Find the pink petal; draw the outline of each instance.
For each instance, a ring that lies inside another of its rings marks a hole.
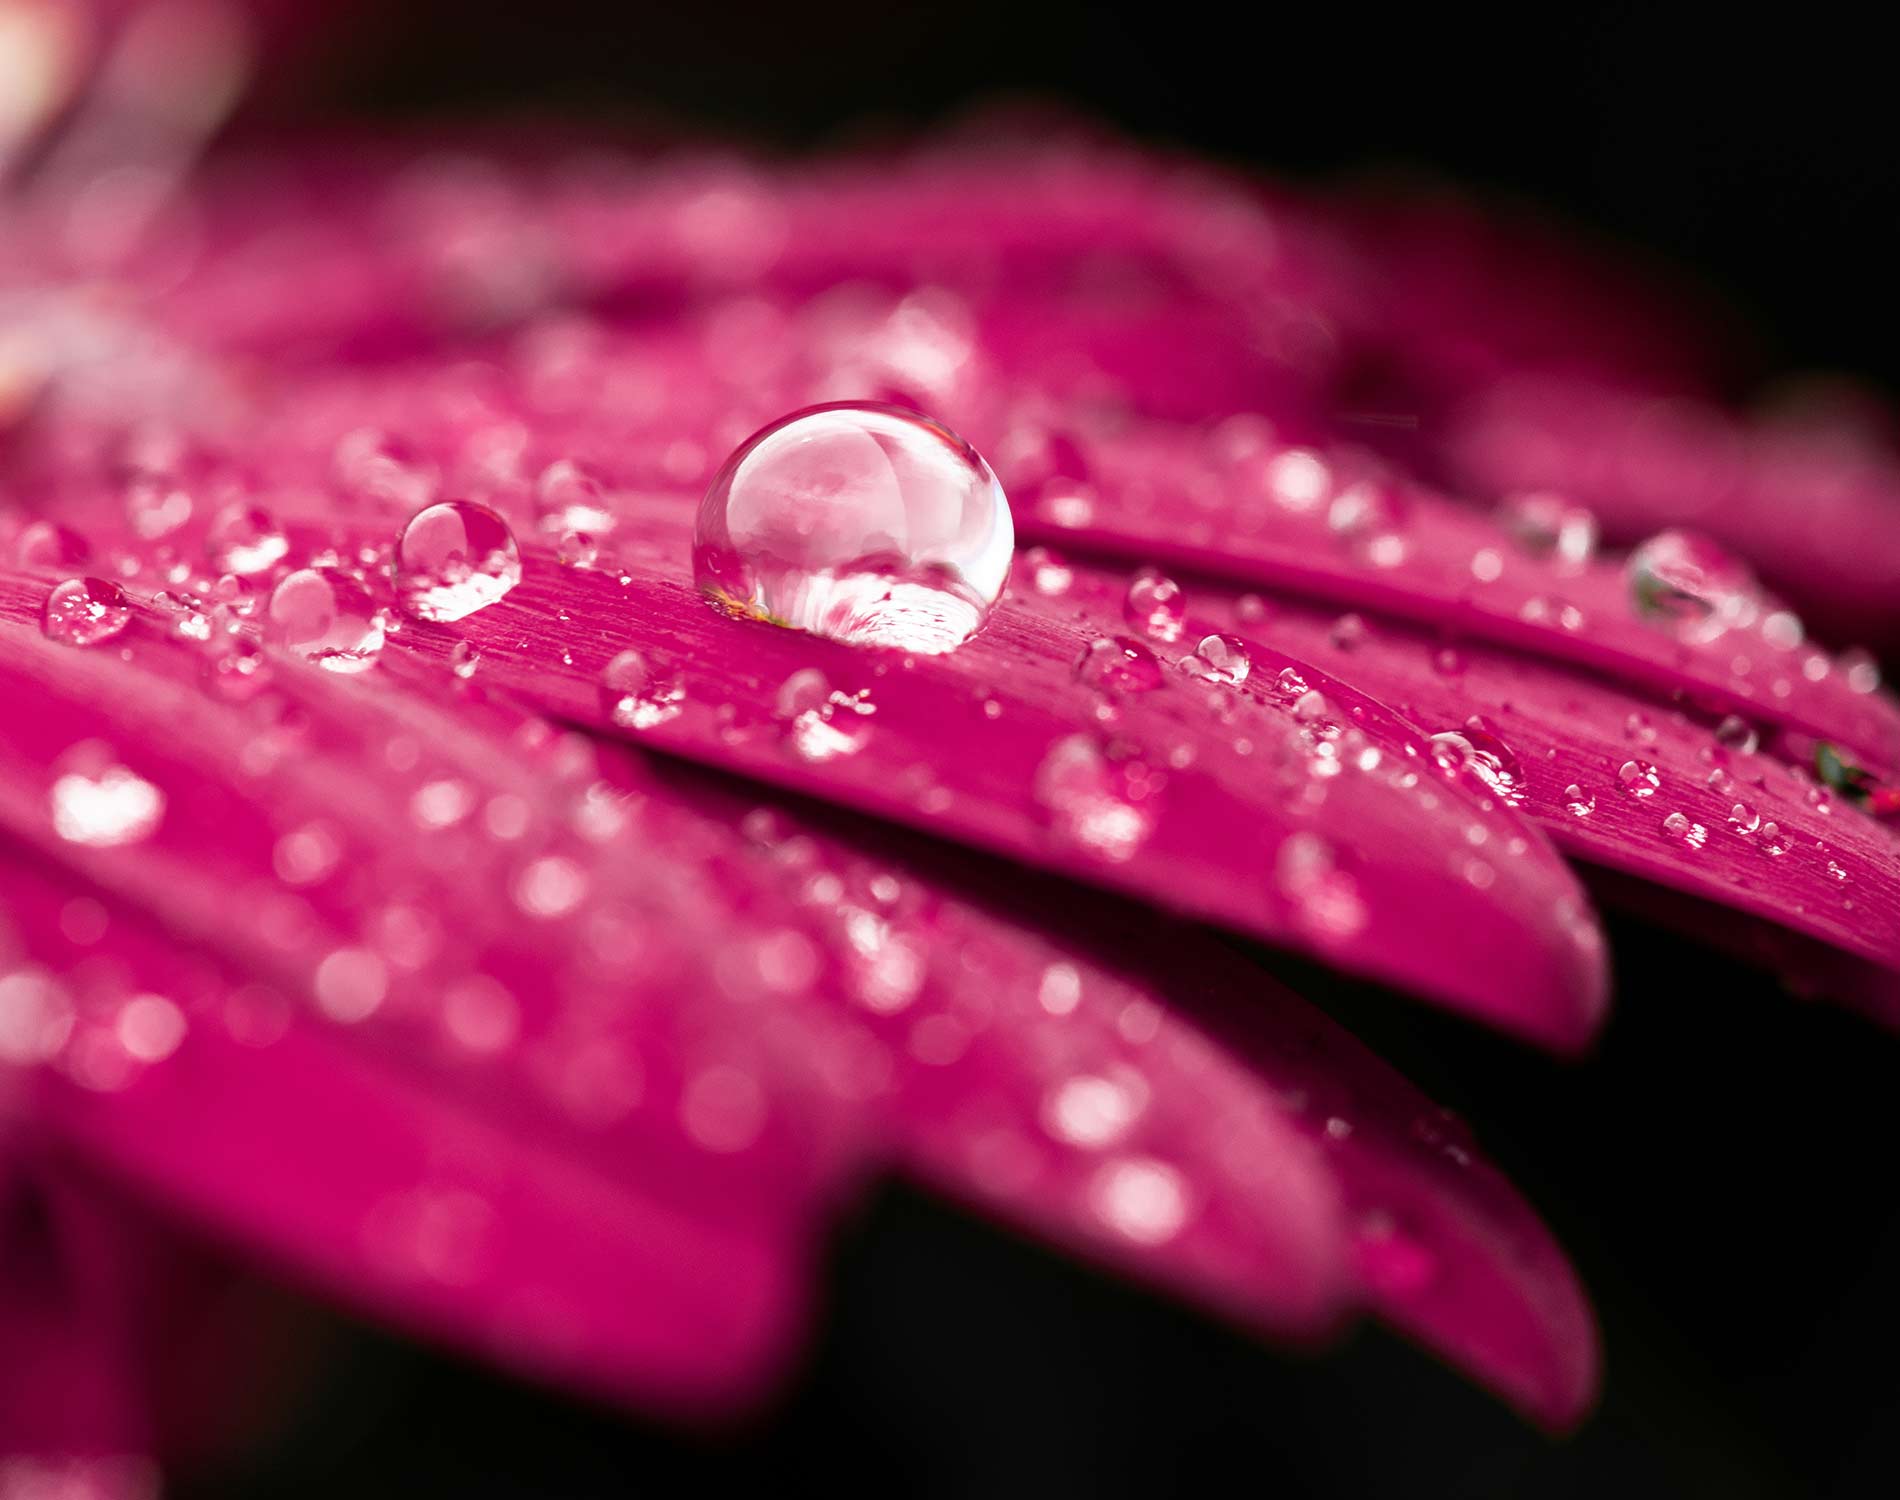
[[[1690,524],[1722,540],[1755,563],[1765,578],[1817,624],[1840,638],[1889,647],[1900,637],[1900,547],[1890,541],[1900,524],[1900,460],[1889,437],[1855,421],[1740,421],[1711,405],[1575,379],[1518,377],[1477,392],[1454,416],[1440,446],[1449,471],[1478,494],[1554,488],[1595,510],[1614,539],[1633,542],[1669,526]]]
[[[1736,914],[1782,931],[1769,953],[1791,970],[1824,974],[1825,990],[1894,1022],[1900,1014],[1900,834],[1802,770],[1795,750],[1814,755],[1811,741],[1766,741],[1738,718],[1718,737],[1714,713],[1694,712],[1565,665],[1470,641],[1453,645],[1407,621],[1339,615],[1303,600],[1242,594],[1230,583],[1184,574],[1191,637],[1201,631],[1255,632],[1378,695],[1427,734],[1464,731],[1474,716],[1509,749],[1519,768],[1510,791],[1519,811],[1573,858],[1636,878],[1649,893],[1659,884],[1725,910],[1720,921],[1682,915],[1695,932],[1739,942]],[[1128,575],[1071,562],[1068,599],[1082,610],[1105,612],[1122,595]],[[1635,901],[1657,915],[1651,894]],[[1815,942],[1834,952],[1830,960],[1813,951]]]
[[[591,892],[688,888],[667,916],[712,970],[633,975],[608,1014],[636,1025],[650,1093],[663,1092],[657,1040],[749,1059],[770,1108],[766,1133],[733,1155],[683,1145],[672,1115],[590,1135],[536,1089],[537,1042],[588,999],[587,987],[541,995],[526,970],[513,973],[521,1042],[479,1068],[443,1044],[454,965],[397,974],[372,1014],[349,1020],[310,961],[379,905],[386,880],[438,913],[447,946],[495,971],[524,914],[485,893],[515,859],[499,836],[454,845],[451,884],[401,802],[452,765],[494,807],[505,785],[556,804],[569,749],[503,736],[470,694],[450,719],[451,679],[416,679],[402,695],[281,665],[273,691],[239,711],[198,691],[194,652],[140,636],[131,662],[47,645],[0,632],[0,667],[33,726],[10,753],[0,817],[13,835],[72,866],[77,884],[10,877],[16,920],[81,1017],[44,1086],[52,1119],[91,1156],[326,1286],[415,1327],[624,1398],[708,1400],[757,1375],[780,1348],[813,1204],[837,1176],[840,1111],[856,1112],[851,1155],[901,1165],[1041,1234],[1168,1283],[1277,1334],[1318,1332],[1353,1290],[1544,1422],[1573,1420],[1593,1385],[1595,1356],[1579,1291],[1535,1220],[1492,1174],[1417,1134],[1426,1107],[1307,1011],[1188,928],[1136,932],[1088,957],[1114,923],[1072,916],[1066,939],[1047,940],[945,890],[995,879],[932,855],[915,875],[896,853],[859,856],[707,785],[609,767],[641,812],[608,846],[569,846]],[[49,831],[43,797],[79,726],[109,739],[168,799],[161,824],[137,843],[87,850]],[[125,1056],[128,970],[133,991],[175,997],[185,1029],[161,1060]],[[319,931],[289,944],[241,919],[272,866]],[[300,749],[266,770],[231,729],[266,706],[265,724],[295,724]],[[94,976],[68,936],[74,901],[101,901],[110,973]],[[343,855],[337,876],[304,877],[306,817],[322,812]],[[541,983],[564,986],[565,927],[534,932]],[[663,863],[614,858],[626,839],[667,854]],[[572,1344],[522,1346],[523,1324]]]
[[[646,744],[1110,887],[1328,957],[1328,961],[1421,991],[1553,1047],[1578,1046],[1600,1020],[1604,997],[1599,934],[1564,866],[1507,813],[1454,786],[1427,798],[1415,794],[1420,743],[1402,723],[1350,688],[1264,647],[1246,687],[1233,694],[1184,690],[1178,680],[1154,691],[1105,695],[1077,676],[1077,663],[1105,630],[1025,595],[1000,608],[977,640],[945,658],[860,650],[719,615],[676,581],[686,536],[656,519],[647,539],[621,528],[618,575],[559,568],[531,552],[523,584],[499,606],[461,623],[487,677],[559,717],[635,735]],[[788,679],[808,670],[875,711],[848,722],[863,738],[848,753],[812,753],[779,707]],[[677,713],[637,729],[615,726],[602,671],[629,644],[641,650],[654,683],[678,685]],[[1474,823],[1524,848],[1480,888],[1458,853]],[[459,640],[450,630],[407,627],[396,648],[440,662]],[[1349,727],[1354,736],[1316,771],[1313,733]],[[1334,707],[1309,727],[1290,710],[1309,686]],[[1282,672],[1304,680],[1298,693],[1279,687]],[[1480,971],[1467,961],[1475,945],[1490,956]]]
[[[1812,646],[1774,644],[1754,631],[1732,631],[1698,642],[1637,615],[1621,568],[1607,560],[1571,567],[1557,559],[1528,555],[1494,520],[1326,452],[1270,445],[1229,470],[1192,430],[1156,425],[1129,437],[1105,441],[1090,449],[1098,499],[1087,522],[1069,527],[1033,510],[1017,518],[1021,537],[1106,552],[1141,562],[1171,565],[1379,613],[1589,669],[1655,695],[1681,690],[1702,703],[1849,747],[1870,766],[1900,766],[1900,705],[1850,682],[1850,674]]]

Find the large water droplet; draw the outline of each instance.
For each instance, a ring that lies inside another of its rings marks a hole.
[[[695,580],[711,602],[731,612],[851,642],[936,654],[957,648],[981,627],[1005,582],[1015,544],[1009,502],[984,460],[960,437],[930,419],[894,406],[846,403],[809,408],[782,419],[749,438],[721,467],[699,508],[694,543]]]
[[[76,578],[59,583],[49,594],[43,611],[42,628],[47,637],[62,644],[81,647],[94,645],[118,635],[129,623],[131,611],[123,591],[113,582],[96,578]]]
[[[333,570],[311,568],[287,574],[274,588],[268,605],[269,635],[275,643],[327,670],[350,675],[373,667],[385,641],[385,617],[364,589],[346,575]]]
[[[1625,569],[1637,614],[1671,622],[1684,634],[1700,640],[1751,623],[1759,611],[1759,590],[1747,566],[1709,538],[1693,532],[1670,529],[1651,538],[1632,550]]]
[[[517,585],[523,573],[515,539],[500,515],[482,505],[458,500],[428,506],[411,518],[398,543],[394,577],[405,611],[426,621],[453,622],[499,601]]]

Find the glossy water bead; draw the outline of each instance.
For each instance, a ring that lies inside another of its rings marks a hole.
[[[851,642],[935,655],[956,648],[978,631],[1005,583],[1013,552],[1014,528],[1006,495],[982,457],[961,438],[933,420],[897,406],[842,403],[808,408],[781,419],[748,439],[720,469],[699,508],[693,561],[698,587],[716,605],[731,612]]]

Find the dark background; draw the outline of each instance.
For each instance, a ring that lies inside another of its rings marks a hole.
[[[1216,1486],[1296,1496],[1891,1496],[1900,1492],[1900,1298],[1892,1040],[1835,1011],[1800,1004],[1765,977],[1619,919],[1617,1016],[1594,1060],[1566,1067],[1409,1003],[1302,971],[1294,980],[1471,1122],[1573,1252],[1602,1313],[1610,1372],[1600,1413],[1574,1438],[1553,1444],[1399,1341],[1370,1328],[1319,1360],[1273,1353],[1177,1307],[1101,1279],[894,1185],[837,1235],[823,1345],[782,1407],[734,1433],[692,1436],[641,1426],[340,1322],[315,1390],[259,1454],[183,1489],[189,1500],[266,1495],[620,1496],[723,1485],[941,1495],[1210,1493]],[[891,5],[606,5],[557,0],[490,9],[430,1],[360,16],[293,108],[402,118],[508,109],[663,119],[800,148],[939,121],[1000,94],[1051,96],[1140,136],[1307,178],[1400,170],[1507,194],[1664,264],[1730,303],[1755,355],[1736,359],[1734,389],[1817,365],[1900,386],[1892,287],[1900,245],[1891,59],[1846,11],[1812,6],[1708,21],[1629,12],[1481,20],[1335,6],[1322,13],[975,3],[948,12]]]

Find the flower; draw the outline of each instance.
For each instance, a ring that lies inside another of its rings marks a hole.
[[[7,1182],[88,1275],[78,1307],[0,1306],[31,1358],[0,1375],[14,1451],[142,1457],[157,1447],[143,1331],[97,1315],[173,1268],[141,1201],[397,1324],[607,1398],[677,1413],[756,1396],[798,1350],[818,1236],[867,1174],[897,1170],[1055,1243],[1202,1301],[1277,1339],[1315,1339],[1372,1310],[1555,1429],[1588,1410],[1599,1358],[1587,1301],[1555,1242],[1461,1127],[1210,928],[1313,956],[1562,1052],[1585,1048],[1606,1012],[1604,943],[1576,863],[1653,913],[1777,963],[1892,1024],[1900,938],[1893,828],[1873,815],[1900,758],[1900,718],[1866,655],[1823,651],[1735,553],[1762,545],[1747,482],[1682,515],[1662,509],[1651,469],[1589,481],[1611,527],[1659,532],[1623,559],[1598,552],[1596,514],[1565,490],[1568,419],[1509,405],[1547,347],[1467,304],[1456,351],[1388,303],[1409,262],[1324,207],[1114,146],[972,141],[787,167],[704,153],[323,143],[222,162],[103,261],[56,204],[7,226],[5,511],[0,578],[0,1028]],[[836,399],[891,402],[938,417],[988,454],[1013,504],[1019,549],[1010,589],[973,640],[936,656],[844,644],[709,608],[692,587],[693,511],[716,468],[747,434],[797,408]],[[1426,452],[1372,451],[1340,406],[1364,361],[1476,411]],[[1776,585],[1820,596],[1832,550],[1760,550]],[[1430,472],[1540,489],[1490,510],[1423,483]],[[1657,379],[1607,340],[1570,382]],[[1891,504],[1873,460],[1838,502],[1858,517]],[[1870,588],[1841,616],[1890,628]]]

